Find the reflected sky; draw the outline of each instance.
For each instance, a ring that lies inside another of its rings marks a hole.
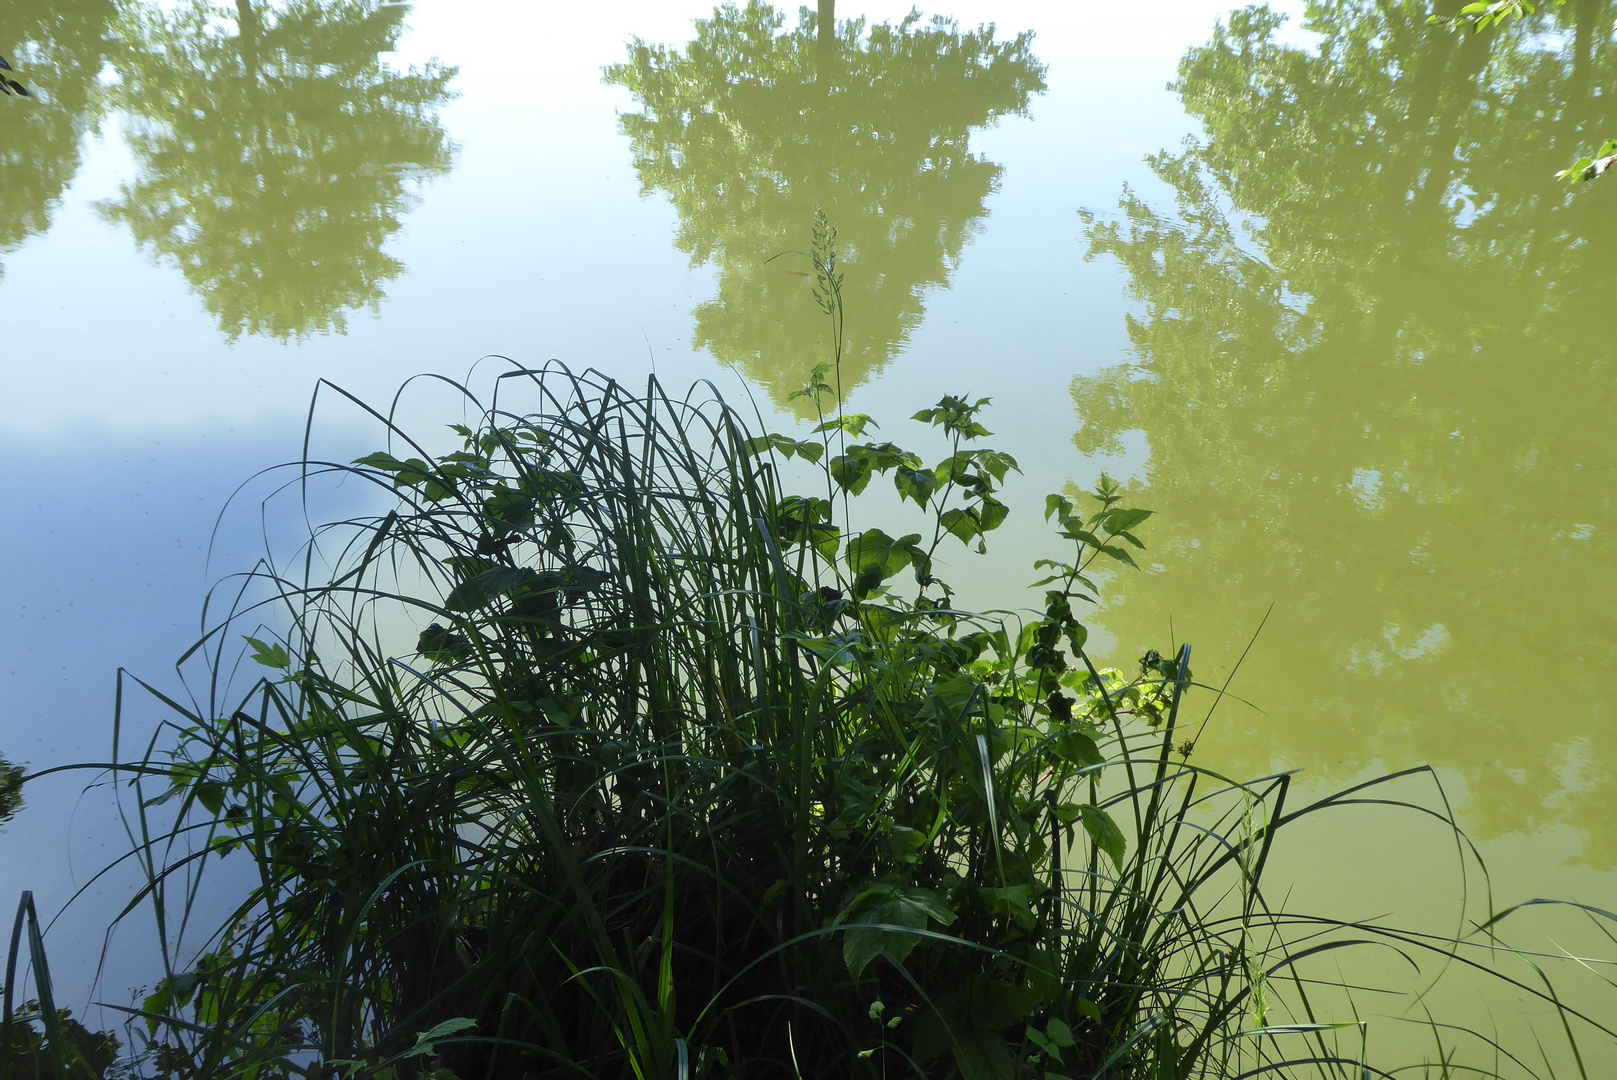
[[[1471,827],[1485,837],[1570,824],[1584,836],[1577,856],[1603,868],[1617,865],[1617,788],[1608,765],[1617,751],[1617,518],[1610,482],[1614,469],[1611,312],[1617,311],[1617,252],[1596,239],[1617,227],[1617,206],[1603,190],[1568,191],[1545,178],[1612,119],[1605,95],[1617,57],[1605,4],[1569,5],[1556,35],[1459,37],[1426,33],[1414,4],[1312,4],[1306,26],[1321,39],[1317,52],[1277,43],[1278,18],[1260,8],[1237,14],[1182,61],[1177,90],[1204,132],[1186,148],[1153,156],[1152,170],[1176,192],[1171,209],[1126,190],[1119,214],[1089,216],[1088,257],[1120,263],[1141,309],[1129,322],[1134,362],[1073,384],[1081,450],[1101,450],[1142,431],[1151,449],[1140,496],[1157,508],[1155,553],[1164,571],[1130,581],[1102,621],[1131,646],[1175,631],[1227,666],[1241,653],[1270,600],[1277,605],[1238,682],[1268,713],[1230,708],[1206,743],[1208,763],[1237,772],[1301,764],[1345,780],[1373,759],[1392,767],[1434,762],[1461,778]]]

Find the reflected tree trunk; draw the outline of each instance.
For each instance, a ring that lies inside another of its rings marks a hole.
[[[258,18],[251,5],[251,0],[236,0],[238,16],[238,46],[241,53],[245,76],[250,86],[256,86],[258,81]]]
[[[817,81],[825,93],[829,93],[836,80],[838,53],[835,23],[835,0],[818,0],[816,21]]]

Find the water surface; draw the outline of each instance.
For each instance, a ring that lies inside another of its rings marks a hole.
[[[314,380],[328,377],[379,403],[420,370],[465,375],[485,353],[598,367],[629,381],[710,379],[784,428],[803,418],[791,396],[829,347],[803,258],[816,208],[836,226],[847,275],[848,333],[843,390],[903,442],[903,417],[948,391],[993,395],[990,424],[1026,472],[987,570],[951,555],[976,600],[1014,606],[1045,543],[1035,512],[1044,495],[1111,470],[1153,509],[1146,571],[1114,578],[1092,637],[1116,664],[1175,639],[1195,643],[1198,675],[1233,689],[1197,742],[1194,760],[1236,774],[1295,768],[1316,788],[1429,762],[1490,862],[1499,903],[1549,892],[1608,905],[1617,892],[1611,703],[1617,690],[1611,426],[1616,192],[1556,186],[1549,174],[1611,130],[1612,10],[1576,0],[1552,19],[1472,41],[1426,29],[1422,5],[1339,1],[1227,15],[1220,4],[1076,5],[962,3],[910,18],[902,5],[839,3],[836,43],[823,42],[811,12],[660,3],[560,14],[530,5],[377,4],[358,0],[164,4],[17,0],[0,20],[0,46],[38,97],[0,102],[0,321],[6,389],[0,443],[13,467],[0,543],[7,565],[0,753],[39,766],[105,755],[118,665],[174,689],[171,662],[192,640],[207,583],[249,564],[260,534],[253,497],[213,526],[236,483],[298,453]],[[1421,838],[1367,816],[1295,856],[1286,871],[1347,914],[1447,918],[1458,895]],[[122,841],[106,792],[55,779],[0,836],[9,882],[57,908]],[[61,923],[62,980],[87,997],[103,925],[129,881],[102,881]],[[368,450],[357,413],[322,409],[315,430],[328,449]],[[121,939],[101,986],[108,1001],[142,978],[139,943]],[[1340,879],[1349,851],[1374,868]]]

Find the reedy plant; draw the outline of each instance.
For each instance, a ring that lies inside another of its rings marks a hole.
[[[136,1018],[147,1070],[180,1077],[483,1077],[890,1076],[1179,1078],[1262,1075],[1384,1076],[1330,1041],[1345,1026],[1315,1021],[1303,961],[1355,940],[1321,935],[1342,925],[1271,911],[1259,887],[1278,829],[1313,809],[1380,799],[1362,788],[1288,811],[1289,775],[1236,784],[1193,764],[1180,712],[1191,684],[1190,649],[1147,654],[1132,677],[1094,665],[1075,606],[1095,599],[1097,564],[1128,564],[1146,518],[1104,477],[1087,512],[1057,494],[1044,507],[1070,554],[1048,562],[1039,612],[960,611],[934,567],[949,538],[978,549],[1009,512],[997,495],[1015,460],[980,443],[987,400],[948,395],[913,418],[946,438],[947,455],[931,467],[840,406],[832,358],[804,392],[825,410],[809,438],[754,434],[714,392],[673,399],[653,379],[640,396],[601,376],[550,368],[506,370],[487,406],[458,384],[478,423],[454,427],[458,449],[434,454],[379,411],[390,445],[351,464],[304,460],[299,484],[327,473],[375,484],[393,504],[384,514],[319,529],[292,570],[265,563],[242,581],[229,613],[197,647],[211,673],[203,701],[169,699],[177,743],[130,766],[142,794],[130,820],[169,970]],[[204,941],[187,941],[201,882],[220,858],[250,861],[257,885]],[[880,476],[925,516],[931,536],[854,527],[856,500]],[[820,219],[810,253],[817,292],[840,340],[841,304],[834,232]],[[1453,960],[1456,943],[1360,927],[1414,956]],[[229,677],[242,633],[266,676],[232,697]],[[824,483],[814,494],[786,491],[784,458],[804,459]]]

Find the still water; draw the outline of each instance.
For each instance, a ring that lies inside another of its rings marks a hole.
[[[1044,543],[1035,511],[1044,494],[1112,472],[1154,510],[1145,572],[1113,578],[1092,639],[1121,666],[1146,647],[1193,641],[1199,677],[1232,691],[1197,738],[1196,761],[1236,776],[1296,768],[1311,791],[1426,763],[1489,864],[1496,905],[1549,894],[1612,907],[1617,899],[1617,512],[1613,509],[1617,190],[1560,188],[1549,175],[1613,131],[1613,10],[1606,0],[1575,0],[1550,19],[1469,41],[1426,28],[1420,3],[1329,2],[1227,12],[1220,3],[961,3],[914,17],[896,3],[836,4],[840,43],[829,49],[795,10],[659,2],[562,11],[529,4],[315,0],[184,3],[9,0],[0,16],[0,49],[37,97],[0,102],[0,449],[7,459],[0,624],[0,754],[39,767],[106,756],[119,665],[174,691],[173,661],[195,636],[207,584],[249,565],[263,538],[249,499],[214,527],[236,484],[299,453],[312,388],[325,377],[379,403],[421,370],[463,376],[489,353],[683,385],[706,377],[783,428],[800,421],[788,398],[827,349],[801,257],[816,207],[836,224],[848,275],[845,390],[902,442],[902,418],[946,392],[993,395],[990,425],[1025,469],[991,570],[959,563],[980,602],[1016,606]],[[130,881],[92,874],[126,844],[107,792],[70,776],[41,782],[0,839],[5,894],[32,887],[50,911],[87,886],[54,933],[65,999],[122,1001],[143,975],[141,943],[119,935],[92,995],[102,930]],[[1452,921],[1461,900],[1441,840],[1366,812],[1307,846],[1282,868],[1299,882],[1293,906]],[[317,416],[329,446],[368,450],[356,416]],[[1464,990],[1454,1007],[1489,1016]]]

